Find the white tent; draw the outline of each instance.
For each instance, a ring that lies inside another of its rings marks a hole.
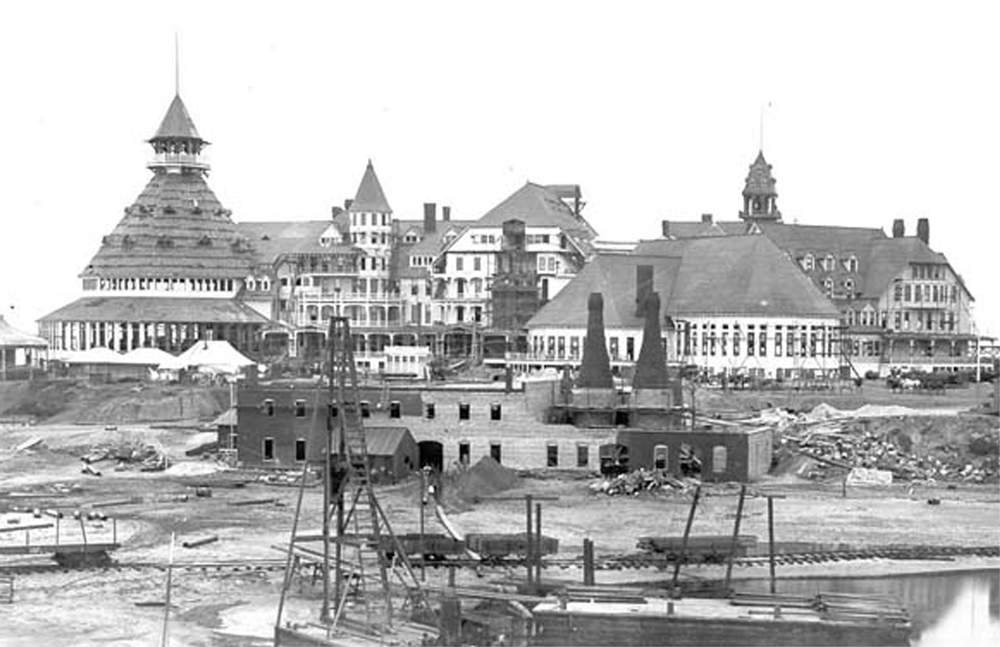
[[[124,359],[131,364],[154,366],[158,366],[166,362],[172,361],[176,357],[167,352],[157,348],[140,347],[132,350],[124,355]]]
[[[83,351],[79,351],[72,354],[63,361],[69,364],[128,364],[122,355],[106,347],[98,346]]]
[[[244,356],[235,349],[226,341],[199,341],[179,356],[165,361],[158,366],[162,370],[175,370],[194,367],[201,371],[216,373],[234,374],[239,373],[242,367],[256,364],[254,361]]]

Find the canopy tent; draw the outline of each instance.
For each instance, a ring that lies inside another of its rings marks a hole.
[[[132,350],[124,355],[124,359],[131,364],[145,365],[156,367],[166,362],[174,360],[175,356],[158,348],[140,347]]]
[[[127,364],[129,363],[124,356],[106,347],[98,346],[82,351],[71,353],[62,360],[68,364]]]
[[[199,341],[179,356],[165,361],[158,366],[160,370],[179,370],[193,367],[206,372],[233,374],[239,373],[243,367],[257,364],[253,361],[241,354],[225,340],[218,341]]]
[[[47,341],[39,337],[21,331],[11,326],[0,314],[0,347],[9,348],[45,348],[49,345]]]

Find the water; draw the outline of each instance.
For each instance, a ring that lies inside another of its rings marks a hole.
[[[913,626],[911,641],[912,647],[972,647],[1000,645],[1000,569],[909,575],[897,575],[876,577],[779,579],[777,589],[779,593],[809,595],[826,592],[890,595],[896,597],[909,611]],[[734,582],[734,589],[741,591],[768,592],[769,583],[765,580]]]

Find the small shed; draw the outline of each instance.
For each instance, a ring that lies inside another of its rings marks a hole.
[[[617,436],[617,442],[627,456],[628,469],[664,469],[678,476],[697,470],[699,478],[704,481],[721,481],[750,482],[758,479],[767,473],[770,467],[772,453],[773,431],[770,427],[749,428],[741,426],[705,426],[694,429],[647,430],[643,429],[622,429]]]
[[[23,375],[29,377],[33,374],[34,369],[41,366],[42,355],[47,352],[49,346],[47,341],[39,337],[21,331],[11,326],[0,314],[0,380],[5,380]]]
[[[390,482],[395,482],[404,478],[418,466],[419,455],[418,445],[407,427],[373,427],[365,426],[364,430],[368,455],[372,473],[376,481],[383,480]],[[339,430],[335,430],[332,439],[334,450],[339,446]]]

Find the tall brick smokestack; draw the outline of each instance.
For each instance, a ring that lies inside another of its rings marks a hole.
[[[636,308],[635,312],[637,316],[642,316],[645,311],[645,301],[647,296],[653,292],[653,265],[636,265]]]
[[[603,298],[601,293],[590,293],[588,301],[588,324],[580,373],[577,382],[577,388],[588,388],[613,389],[613,382],[607,350],[605,332],[603,320]]]
[[[645,321],[642,345],[638,359],[633,384],[633,389],[667,389],[669,384],[666,363],[666,357],[661,338],[661,328],[659,316],[660,308],[660,302],[659,295],[651,291],[644,299],[644,311]]]

